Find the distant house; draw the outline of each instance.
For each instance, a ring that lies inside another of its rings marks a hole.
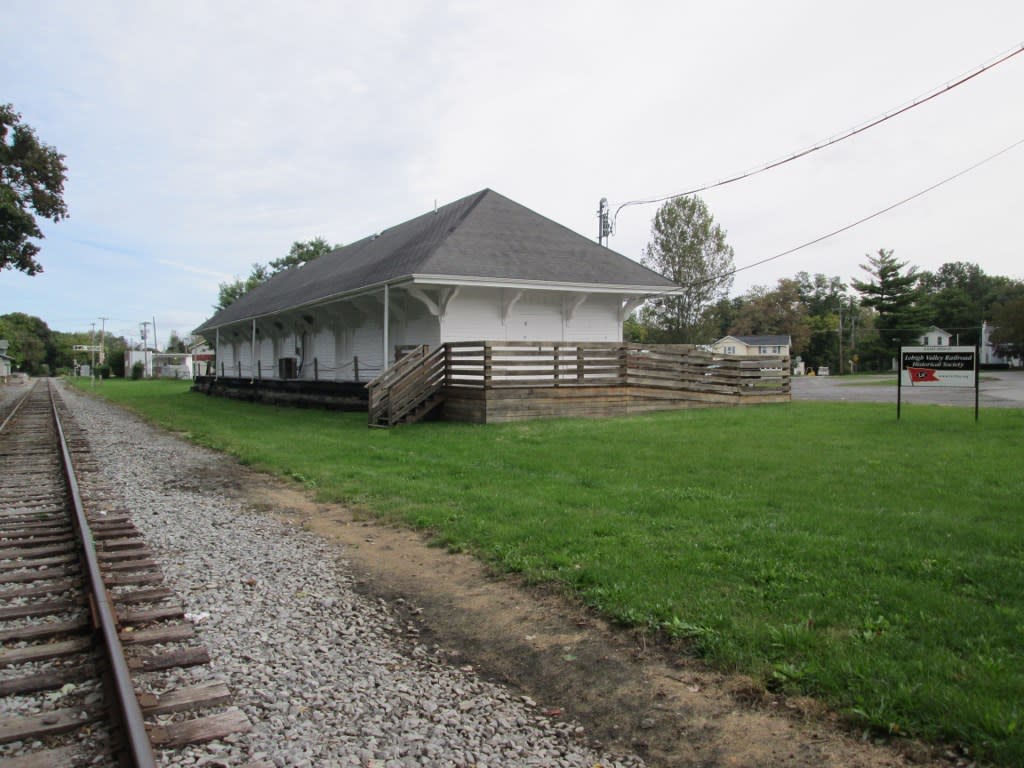
[[[216,376],[257,379],[293,379],[363,383],[381,374],[408,348],[425,344],[433,350],[446,343],[478,340],[572,342],[621,342],[623,322],[645,299],[677,289],[672,281],[615,252],[487,188],[274,276],[211,317],[195,330],[213,345],[216,355]]]
[[[201,339],[195,341],[188,346],[188,351],[191,356],[192,362],[192,378],[206,375],[210,375],[214,374],[215,353],[212,347],[207,344],[205,340]]]
[[[921,346],[950,346],[953,336],[948,332],[938,327],[933,325],[920,336],[919,341]]]
[[[190,379],[195,377],[193,355],[189,353],[169,352],[160,352],[149,349],[127,349],[125,353],[125,375],[131,377],[133,367],[137,364],[142,366],[142,378],[152,378]]]
[[[1005,356],[1001,354],[1000,350],[991,340],[992,333],[995,331],[995,327],[983,321],[982,330],[982,337],[980,347],[980,357],[979,364],[984,365],[1014,367],[1021,367],[1022,361],[1020,356]]]
[[[6,340],[0,340],[0,382],[6,383],[11,374],[13,369],[14,359],[9,357],[6,353],[10,343]]]
[[[736,336],[730,335],[715,341],[712,345],[712,351],[717,354],[746,356],[751,355],[782,355],[789,356],[792,342],[790,335],[770,335]]]

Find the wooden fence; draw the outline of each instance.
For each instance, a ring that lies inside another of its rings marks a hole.
[[[783,355],[747,357],[717,355],[690,345],[646,345],[622,343],[488,342],[453,342],[445,345],[444,418],[485,423],[547,417],[602,417],[650,411],[700,407],[787,402],[790,398],[789,358]]]
[[[769,392],[788,393],[790,381],[788,356],[773,355],[753,356],[729,356],[714,354],[691,345],[646,345],[626,343],[560,343],[507,341],[503,342],[454,342],[445,345],[445,386],[489,389],[539,387],[623,386],[736,395],[762,395]]]

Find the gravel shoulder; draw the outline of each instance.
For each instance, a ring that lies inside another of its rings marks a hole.
[[[102,401],[64,388],[65,397],[87,434],[112,485],[119,490],[164,565],[168,585],[180,593],[190,613],[207,616],[199,623],[201,639],[256,729],[248,736],[199,748],[173,764],[228,766],[262,758],[280,766],[691,766],[947,766],[959,762],[938,750],[909,741],[880,743],[843,729],[836,718],[814,702],[769,696],[745,679],[716,673],[680,652],[605,623],[567,598],[491,574],[476,560],[435,548],[419,533],[382,524],[359,510],[317,503],[299,488],[253,472],[226,457],[179,440]]]

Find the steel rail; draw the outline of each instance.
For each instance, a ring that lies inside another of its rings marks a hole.
[[[99,567],[94,541],[85,515],[73,464],[51,385],[49,394],[63,461],[65,475],[74,509],[74,520],[79,532],[90,583],[91,594],[103,639],[111,676],[114,696],[113,709],[123,732],[131,768],[157,768],[154,755],[117,630],[116,614],[109,600]]]
[[[32,385],[25,393],[12,409],[10,412],[0,425],[0,433],[4,430],[17,413],[20,408],[27,400],[29,396],[35,389],[38,384],[38,380],[32,383]]]

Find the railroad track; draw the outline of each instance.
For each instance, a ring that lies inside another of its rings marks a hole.
[[[246,714],[231,706],[228,686],[216,681],[194,683],[203,673],[181,671],[209,663],[208,651],[196,642],[194,626],[175,594],[163,585],[161,569],[125,510],[98,480],[89,449],[51,382],[36,383],[23,399],[0,416],[0,768],[32,768],[111,764],[136,768],[158,765],[156,756],[251,729]]]

